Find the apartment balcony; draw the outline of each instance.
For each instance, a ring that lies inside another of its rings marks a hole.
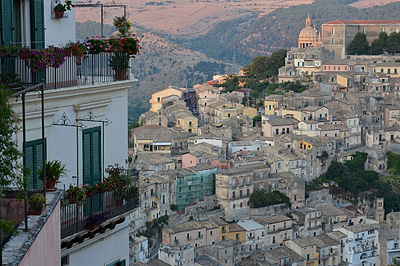
[[[69,247],[76,241],[84,241],[80,238],[90,237],[97,232],[103,233],[107,228],[112,229],[119,223],[123,222],[126,218],[124,216],[139,206],[139,202],[135,189],[129,189],[131,186],[121,195],[117,196],[117,191],[107,191],[103,193],[94,192],[92,197],[86,198],[86,203],[82,205],[78,204],[70,204],[67,198],[64,199],[61,208],[61,239],[64,239],[78,233],[84,233],[76,238],[62,243],[63,247]],[[95,228],[91,228],[92,224],[96,225]]]
[[[2,68],[0,71],[2,79],[6,82],[36,83],[45,82],[45,89],[55,89],[80,86],[111,83],[119,81],[126,81],[130,79],[129,68],[124,70],[114,70],[109,64],[113,54],[111,53],[101,53],[99,54],[91,54],[85,58],[79,58],[75,56],[65,57],[65,62],[58,68],[50,67],[40,68],[35,71],[28,67],[26,62],[19,56],[11,57],[0,57]],[[113,67],[116,69],[123,67]]]

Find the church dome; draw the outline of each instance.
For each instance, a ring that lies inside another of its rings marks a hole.
[[[299,39],[305,40],[309,40],[314,41],[317,39],[318,35],[317,31],[313,28],[307,28],[307,27],[302,29],[299,35]]]
[[[301,30],[298,40],[299,48],[302,48],[310,46],[314,46],[318,39],[318,33],[316,29],[311,27],[311,20],[308,14],[308,18],[306,20],[306,27]]]

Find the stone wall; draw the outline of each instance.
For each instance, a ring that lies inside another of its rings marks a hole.
[[[261,208],[250,208],[250,212],[249,213],[251,218],[259,218],[267,216],[271,216],[275,214],[281,214],[285,215],[285,214],[290,212],[290,210],[287,206],[287,205],[283,203],[284,204],[279,204]]]

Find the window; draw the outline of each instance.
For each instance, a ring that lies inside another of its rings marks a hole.
[[[43,183],[42,179],[38,176],[37,170],[43,165],[43,163],[42,140],[38,138],[38,140],[26,142],[26,160],[27,166],[30,170],[30,173],[28,179],[28,188],[39,188],[43,187]],[[46,157],[46,149],[45,151],[45,159]],[[45,140],[45,147],[46,145],[46,138]]]
[[[364,28],[363,27],[362,31],[365,35],[366,32],[366,29]]]
[[[334,35],[335,33],[334,28],[331,29],[331,34]]]
[[[334,45],[335,43],[334,38],[331,39],[331,44]]]
[[[394,73],[397,74],[397,69],[394,69]]]
[[[388,74],[390,74],[391,70],[389,68],[388,70]]]
[[[233,208],[234,210],[236,206],[234,205],[236,204],[233,204]]]
[[[228,115],[229,118],[231,116],[229,112]]]
[[[237,240],[241,239],[239,238],[239,234],[237,232],[236,236],[236,240]]]
[[[380,72],[383,73],[384,71],[382,68]]]
[[[233,191],[232,194],[232,198],[235,199],[235,191]]]
[[[279,129],[276,129],[276,135],[279,135]]]
[[[124,266],[126,265],[126,261],[125,259],[123,260],[118,260],[113,262],[109,264],[106,265],[108,266]]]
[[[251,195],[250,194],[250,189],[247,189],[247,196]]]

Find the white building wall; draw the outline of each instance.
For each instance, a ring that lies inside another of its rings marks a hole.
[[[127,266],[129,263],[129,231],[128,222],[127,218],[124,222],[116,226],[115,229],[110,231],[112,234],[107,234],[107,233],[99,235],[88,241],[83,242],[84,246],[77,245],[75,249],[69,254],[70,261],[70,265],[106,265],[119,260],[125,260]]]
[[[76,184],[77,179],[72,177],[77,175],[77,160],[79,163],[79,184],[81,185],[83,180],[82,176],[82,130],[78,129],[78,154],[76,149],[77,145],[77,132],[76,127],[66,126],[57,126],[52,124],[58,121],[64,113],[69,119],[68,124],[75,124],[77,118],[83,118],[91,110],[98,120],[110,119],[112,123],[102,129],[102,138],[104,135],[104,167],[118,163],[124,167],[128,154],[128,129],[127,88],[133,84],[133,81],[83,87],[73,87],[61,89],[45,91],[45,136],[47,144],[47,161],[55,160],[59,160],[66,165],[67,171],[67,177],[60,178],[59,188],[67,187],[71,184]],[[41,139],[41,100],[36,93],[29,93],[26,97],[26,137],[28,141]],[[22,120],[22,112],[21,97],[16,101],[10,101],[17,116]],[[80,122],[88,129],[94,127],[103,127],[101,122]],[[23,144],[22,125],[16,136],[17,142],[21,150]],[[103,145],[102,139],[100,144]],[[103,157],[101,163],[103,165]]]
[[[51,45],[58,46],[64,45],[70,41],[75,41],[75,8],[72,8],[71,11],[66,11],[65,13],[69,18],[55,19],[51,18],[53,12],[52,8],[58,4],[57,0],[44,0],[44,24],[46,29],[45,32],[45,45],[47,46]],[[64,4],[64,0],[58,0],[63,4]],[[72,1],[73,3],[76,1]]]

